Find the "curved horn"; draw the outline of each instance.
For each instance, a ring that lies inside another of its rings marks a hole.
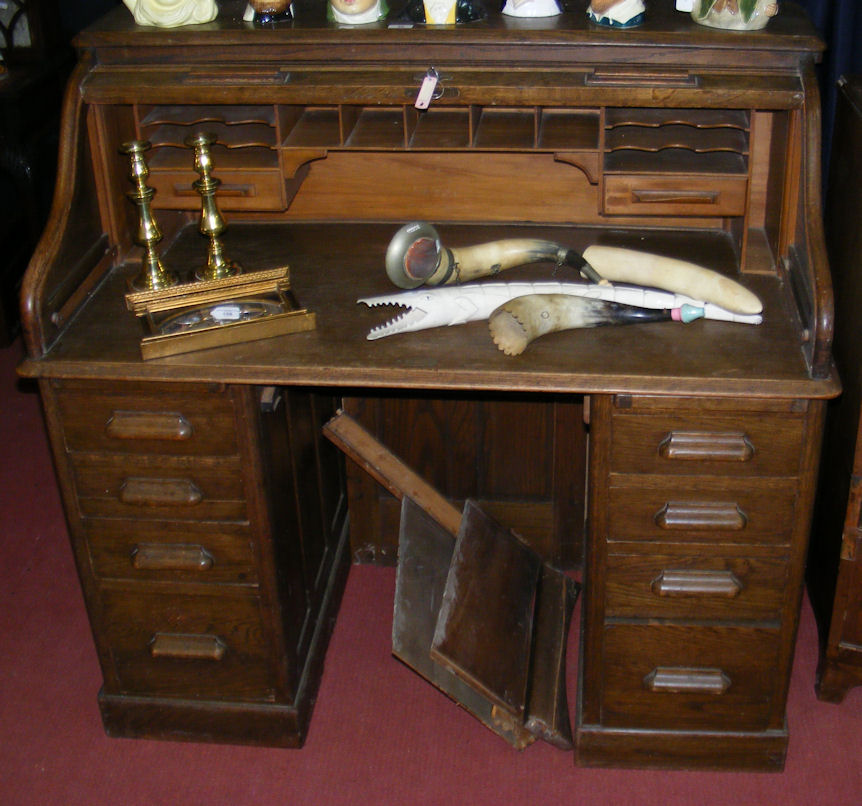
[[[719,306],[735,313],[750,315],[762,313],[762,303],[755,294],[737,282],[717,272],[690,262],[623,248],[594,245],[585,250],[584,257],[604,279],[611,281],[616,281],[668,290]]]
[[[559,294],[536,294],[516,298],[503,304],[492,313],[489,319],[490,334],[498,348],[508,355],[520,355],[534,339],[546,334],[569,329],[673,320],[689,322],[703,315],[703,309],[686,304],[677,309],[650,309],[602,300]]]
[[[507,269],[532,263],[547,261],[576,268],[586,277],[596,283],[601,279],[577,252],[552,241],[528,238],[499,240],[473,246],[451,249],[444,246],[435,228],[430,223],[412,222],[401,227],[391,240],[387,250],[385,262],[387,275],[397,287],[409,289],[424,284],[433,286],[467,281],[495,274]]]

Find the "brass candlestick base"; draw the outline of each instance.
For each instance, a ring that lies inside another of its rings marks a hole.
[[[130,157],[131,167],[130,180],[136,189],[126,195],[139,209],[139,226],[134,242],[145,249],[141,273],[131,282],[132,288],[139,291],[158,290],[175,285],[178,281],[176,274],[165,269],[156,251],[156,244],[162,240],[162,234],[153,216],[151,203],[156,191],[145,183],[150,173],[143,156],[150,147],[150,143],[145,141],[132,141],[124,144],[119,150]]]
[[[211,175],[213,165],[209,147],[216,142],[215,134],[199,133],[186,138],[185,143],[195,151],[195,169],[201,177],[192,185],[200,195],[202,202],[200,232],[209,239],[208,259],[205,267],[197,271],[195,275],[198,280],[218,280],[241,273],[241,267],[226,258],[219,237],[227,227],[217,207],[215,198],[216,192],[222,182]]]

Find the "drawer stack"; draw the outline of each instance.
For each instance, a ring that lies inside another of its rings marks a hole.
[[[51,433],[67,506],[75,552],[105,681],[100,701],[107,731],[113,734],[288,745],[301,744],[313,684],[305,691],[301,682],[306,663],[320,665],[315,655],[325,649],[326,619],[317,618],[327,593],[310,590],[321,576],[328,583],[336,552],[329,527],[314,536],[302,533],[301,521],[336,527],[333,520],[294,512],[293,529],[270,501],[270,492],[292,482],[290,450],[302,450],[299,445],[286,445],[283,458],[258,449],[260,439],[289,431],[283,419],[260,413],[257,390],[219,385],[125,384],[55,381],[45,385],[55,404]],[[281,558],[300,553],[305,539],[319,543],[320,568],[286,568],[280,582],[273,570]],[[320,482],[323,476],[312,465],[307,476]],[[308,575],[316,577],[309,587],[303,584]],[[319,623],[322,637],[312,640]]]
[[[755,408],[739,400],[672,401],[668,398],[620,396],[593,398],[591,432],[590,554],[587,567],[580,754],[582,763],[661,764],[665,755],[695,766],[773,767],[782,765],[787,674],[792,653],[810,500],[800,494],[808,469],[804,448],[810,415],[804,403],[759,401]]]

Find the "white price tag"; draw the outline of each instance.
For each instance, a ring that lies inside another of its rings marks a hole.
[[[241,317],[242,311],[239,305],[226,304],[213,308],[210,313],[213,319],[219,322],[223,322],[238,321]]]
[[[694,0],[676,0],[676,10],[683,12],[692,12],[694,5]]]
[[[415,101],[415,107],[421,110],[428,109],[436,89],[438,81],[438,77],[429,73],[423,80],[419,92]]]

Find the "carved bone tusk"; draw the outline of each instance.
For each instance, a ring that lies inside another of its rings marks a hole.
[[[508,301],[492,313],[489,319],[489,330],[497,347],[508,355],[520,355],[532,341],[545,334],[576,328],[591,328],[606,325],[619,325],[668,320],[691,321],[704,315],[702,309],[687,305],[680,309],[649,309],[612,302],[560,294],[533,294]]]
[[[754,325],[761,324],[761,315],[745,315],[731,313],[713,304],[682,295],[656,289],[622,285],[546,282],[479,283],[425,287],[383,295],[361,298],[358,302],[372,307],[393,305],[406,309],[385,323],[375,327],[368,333],[367,338],[372,340],[402,333],[487,319],[502,304],[514,298],[534,294],[564,294],[611,301],[633,306],[649,308],[679,308],[687,304],[704,308],[704,318]]]
[[[717,272],[690,262],[623,248],[594,245],[585,250],[584,257],[602,277],[608,280],[624,282],[663,289],[715,304],[727,310],[742,314],[759,314],[762,310],[762,303],[755,294],[735,281]]]

